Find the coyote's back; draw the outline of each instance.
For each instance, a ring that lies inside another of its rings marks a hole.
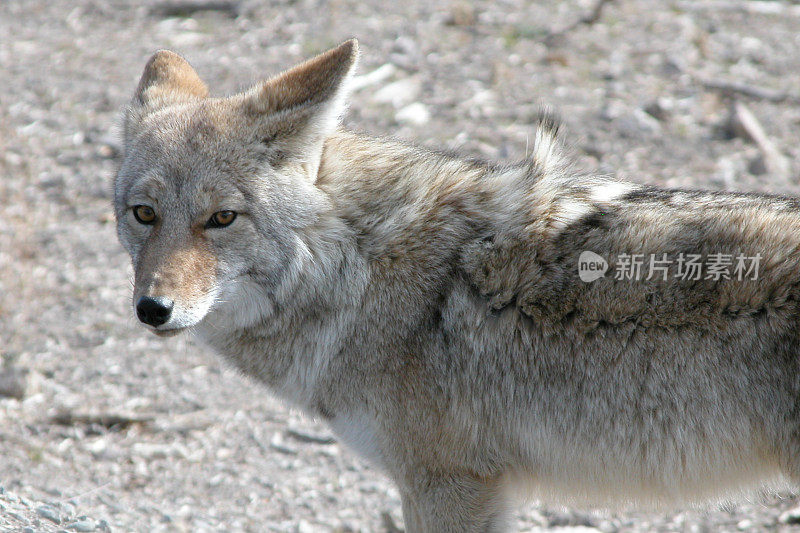
[[[135,270],[133,310],[148,328],[161,336],[191,330],[245,372],[258,378],[278,394],[328,422],[341,440],[387,472],[398,484],[409,531],[489,531],[503,529],[509,487],[525,484],[537,497],[599,505],[684,503],[730,496],[782,477],[798,482],[799,432],[798,312],[800,204],[796,199],[765,195],[658,189],[575,173],[560,154],[554,121],[545,116],[538,127],[532,158],[516,165],[495,165],[341,131],[337,126],[358,55],[352,40],[236,96],[214,99],[192,68],[175,53],[160,51],[148,63],[125,119],[126,153],[114,185],[119,238],[131,255]]]

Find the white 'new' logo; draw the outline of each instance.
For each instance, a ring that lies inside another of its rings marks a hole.
[[[604,276],[604,275],[608,269],[608,263],[603,257],[591,251],[584,251],[579,255],[578,266],[578,273],[581,280],[585,282],[592,282]]]

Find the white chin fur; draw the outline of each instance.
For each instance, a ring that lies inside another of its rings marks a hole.
[[[274,310],[270,299],[263,287],[248,278],[238,278],[224,285],[219,295],[216,302],[206,316],[197,325],[198,333],[204,337],[215,332],[251,327],[272,314]]]

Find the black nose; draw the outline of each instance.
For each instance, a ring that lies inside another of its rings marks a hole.
[[[173,301],[164,297],[154,297],[144,296],[140,297],[136,305],[136,310],[139,320],[154,327],[158,327],[168,321],[173,308]]]

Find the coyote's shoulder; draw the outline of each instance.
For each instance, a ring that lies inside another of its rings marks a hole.
[[[685,502],[727,495],[783,476],[800,481],[800,293],[800,203],[797,199],[759,194],[662,189],[575,172],[558,144],[556,121],[545,115],[535,130],[530,156],[515,164],[494,164],[344,131],[338,126],[357,59],[353,40],[229,98],[214,98],[183,57],[160,51],[148,63],[125,119],[125,156],[114,183],[119,237],[135,265],[133,310],[150,331],[163,336],[190,330],[229,360],[285,398],[329,422],[339,438],[385,470],[400,487],[407,530],[419,532],[498,531],[507,512],[506,489],[524,479],[539,497],[596,504]]]
[[[787,228],[798,228],[800,201],[790,197],[763,194],[658,188],[578,173],[570,168],[559,148],[555,119],[545,116],[536,130],[533,158],[527,162],[505,166],[434,152],[408,144],[340,131],[327,140],[318,185],[334,199],[340,216],[357,232],[364,255],[405,275],[418,271],[439,276],[429,261],[437,257],[450,269],[457,266],[495,312],[512,305],[525,315],[552,326],[565,319],[583,335],[598,327],[633,321],[664,327],[707,324],[721,317],[742,316],[770,311],[792,315],[797,294],[793,286],[800,282],[795,237]],[[604,278],[593,284],[584,283],[577,277],[579,255],[588,250],[611,260],[608,279],[614,277],[618,256],[640,258],[647,278],[647,260],[659,263],[659,275],[625,284]],[[718,253],[731,267],[719,278],[700,273],[699,279],[681,280],[677,259],[692,255],[703,261]],[[736,258],[759,258],[760,275],[751,280],[730,279]]]

